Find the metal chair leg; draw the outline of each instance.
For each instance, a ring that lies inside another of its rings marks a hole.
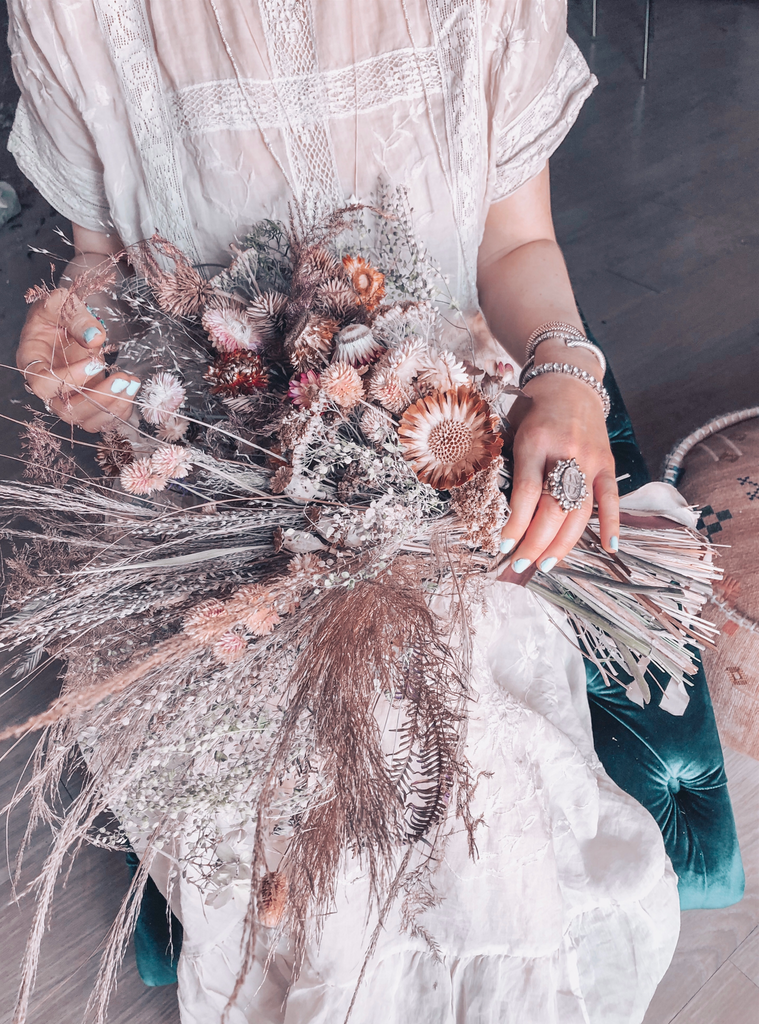
[[[643,62],[643,68],[642,77],[644,81],[647,79],[651,25],[653,0],[646,0],[644,37]]]
[[[591,37],[595,39],[597,35],[597,0],[592,0],[592,26]]]

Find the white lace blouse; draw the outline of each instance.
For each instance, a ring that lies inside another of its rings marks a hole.
[[[264,215],[284,219],[292,197],[318,208],[341,206],[350,197],[368,200],[381,184],[406,187],[418,232],[463,307],[476,306],[475,273],[476,256],[488,204],[505,197],[538,172],[566,134],[595,82],[575,44],[566,35],[566,0],[9,0],[13,68],[22,93],[9,145],[21,169],[56,209],[85,228],[117,231],[126,244],[158,231],[201,262],[228,262],[228,244]]]

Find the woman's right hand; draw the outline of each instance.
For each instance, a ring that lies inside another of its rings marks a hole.
[[[135,396],[140,385],[139,377],[118,371],[107,377],[102,352],[107,336],[101,322],[88,311],[86,304],[60,287],[33,304],[29,311],[16,355],[17,366],[23,372],[27,384],[55,415],[88,431],[98,432],[114,418],[128,421],[132,415]]]

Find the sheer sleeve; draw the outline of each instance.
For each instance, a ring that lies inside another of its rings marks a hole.
[[[109,207],[103,180],[103,169],[77,96],[76,80],[65,44],[45,3],[28,5],[19,0],[9,2],[9,40],[14,74],[21,93],[8,146],[20,169],[50,204],[63,215],[86,228],[103,232],[111,227]]]
[[[566,34],[566,3],[562,0],[535,0],[530,4],[515,0],[501,5],[500,22],[491,25],[490,107],[491,111],[490,201],[495,202],[510,195],[539,172],[571,128],[584,102],[597,83],[577,46]]]

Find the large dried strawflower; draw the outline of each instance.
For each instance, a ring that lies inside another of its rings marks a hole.
[[[434,393],[419,400],[407,409],[402,418],[398,432],[404,456],[410,462],[418,478],[439,490],[444,490],[461,485],[490,464],[500,453],[503,439],[498,435],[497,424],[486,401],[471,386],[461,386],[453,390]]]
[[[170,373],[162,371],[155,374],[144,383],[140,393],[138,403],[145,421],[151,424],[160,425],[167,422],[177,412],[184,402],[186,394],[185,389],[177,377]]]
[[[363,397],[363,382],[355,367],[347,363],[333,363],[322,372],[320,379],[321,387],[328,398],[345,410],[355,407]]]
[[[374,309],[380,302],[385,295],[384,280],[384,275],[360,256],[355,257],[347,255],[343,257],[343,265],[362,304],[369,310]]]
[[[148,495],[165,489],[168,481],[166,476],[155,472],[150,457],[132,461],[122,469],[120,475],[120,482],[125,491],[133,495],[142,496]]]
[[[223,300],[205,310],[202,319],[202,324],[209,336],[214,347],[221,352],[256,351],[264,341],[264,336],[253,328],[243,304],[227,300]]]
[[[224,397],[235,397],[241,395],[250,395],[267,387],[268,377],[260,357],[253,353],[241,351],[233,353],[221,353],[204,374],[204,379],[211,384],[211,392]]]
[[[291,362],[294,367],[302,372],[312,369],[320,368],[328,362],[332,351],[332,341],[339,324],[334,319],[312,314],[297,335],[288,340],[288,346]]]
[[[319,396],[321,390],[319,374],[312,369],[291,379],[288,390],[288,395],[295,406],[301,409],[309,409]]]
[[[352,324],[339,331],[335,338],[335,348],[332,361],[348,363],[354,366],[360,366],[375,362],[385,351],[384,345],[375,339],[371,331],[367,326],[360,324]]]
[[[105,475],[113,477],[119,476],[124,467],[132,463],[135,457],[133,447],[130,441],[116,430],[106,428],[101,435],[101,440],[98,444],[95,457],[98,464]]]
[[[168,479],[180,479],[188,476],[192,468],[192,456],[188,449],[175,445],[165,445],[155,451],[150,460],[154,473],[161,475]]]
[[[380,368],[373,373],[368,386],[369,394],[372,399],[394,414],[401,414],[416,397],[414,390],[411,385],[401,379],[393,370]]]
[[[258,335],[268,341],[276,339],[283,331],[285,314],[288,301],[288,296],[280,292],[274,291],[267,291],[251,301],[247,308],[247,314],[249,322]]]

